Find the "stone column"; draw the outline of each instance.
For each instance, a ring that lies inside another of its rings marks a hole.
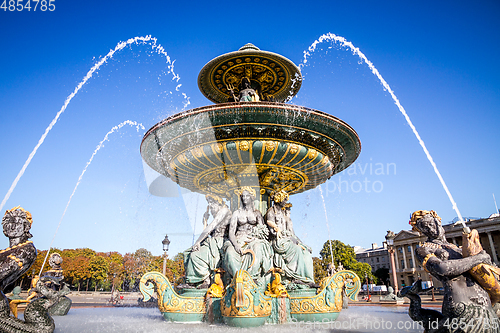
[[[413,267],[414,268],[416,269],[417,268],[417,264],[415,260],[414,250],[412,245],[410,245],[411,249],[411,255]]]
[[[390,265],[392,272],[393,281],[394,291],[397,296],[398,290],[399,292],[398,284],[397,275],[394,257],[395,250],[394,247],[391,246],[388,250],[388,251],[390,255]]]
[[[399,270],[399,262],[397,254],[398,250],[397,252],[397,246],[394,246],[395,263],[396,265],[396,271]]]
[[[498,264],[497,254],[495,249],[492,237],[491,232],[487,232],[488,237],[490,245],[492,256],[494,258],[492,258],[495,264]]]
[[[407,261],[405,251],[406,253],[406,250],[403,246],[402,248],[403,258],[405,265],[405,269],[408,268],[407,265]]]

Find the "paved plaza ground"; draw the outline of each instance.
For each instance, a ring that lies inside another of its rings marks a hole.
[[[113,306],[110,302],[111,296],[111,292],[73,292],[67,296],[73,301],[73,307],[112,306]],[[138,300],[143,298],[141,292],[124,292],[119,294],[124,297],[123,298],[118,306],[125,306],[129,307],[138,305]],[[435,295],[436,301],[432,301],[431,295],[421,295],[422,303],[429,307],[439,306],[440,308],[442,301],[442,295]],[[362,301],[362,295],[360,295],[357,302],[350,301],[349,304],[355,306],[360,306],[374,304],[379,304],[380,295],[372,295],[371,302]],[[403,306],[409,306],[409,301],[406,297]]]
[[[111,293],[107,292],[72,292],[69,296],[73,302],[73,306],[67,316],[54,317],[56,325],[55,333],[89,332],[103,333],[126,332],[188,332],[193,333],[211,331],[219,333],[241,332],[241,328],[233,328],[223,325],[210,325],[206,323],[185,324],[171,323],[164,320],[157,308],[138,308],[138,299],[142,299],[142,294],[138,292],[124,293],[119,294],[124,297],[118,306],[114,306],[110,303]],[[323,323],[293,322],[282,325],[266,325],[252,330],[252,332],[271,332],[282,333],[295,331],[299,328],[302,333],[311,332],[423,332],[422,328],[411,320],[408,314],[408,305],[407,301],[402,305],[379,304],[380,295],[373,295],[371,303],[363,300],[360,294],[358,302],[349,302],[349,309],[343,310],[335,322]],[[442,295],[436,295],[436,301],[431,301],[431,295],[422,295],[423,307],[432,308],[441,308]],[[19,315],[22,319],[22,310]]]
[[[83,307],[113,307],[113,305],[110,301],[111,299],[111,292],[71,292],[68,296],[72,301],[72,308]],[[118,305],[124,307],[134,307],[138,306],[138,300],[143,298],[141,292],[123,292],[119,295],[123,297]],[[435,295],[436,301],[432,301],[432,295],[421,295],[422,301],[424,307],[441,307],[443,296],[441,295]],[[361,298],[364,296],[360,294],[356,302],[349,301],[349,305],[356,306],[375,305],[379,305],[380,295],[372,295],[371,302],[367,302]],[[409,306],[409,300],[405,297],[405,303],[401,306]],[[21,293],[21,297],[26,297],[25,293]],[[395,305],[390,305],[384,304],[384,306],[393,306]]]

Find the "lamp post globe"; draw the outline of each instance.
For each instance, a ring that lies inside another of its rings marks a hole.
[[[398,292],[398,287],[396,271],[394,257],[394,239],[396,236],[393,231],[388,230],[386,236],[385,236],[389,254],[390,254],[390,264],[392,273],[394,290],[397,295]]]

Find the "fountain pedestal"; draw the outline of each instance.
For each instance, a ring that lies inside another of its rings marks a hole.
[[[164,275],[158,272],[150,272],[141,277],[140,288],[146,302],[156,292],[158,296],[159,309],[166,320],[174,322],[221,322],[221,318],[226,325],[240,327],[251,327],[260,326],[266,323],[278,324],[293,321],[324,322],[336,320],[342,308],[344,292],[351,300],[356,301],[361,285],[360,280],[353,271],[340,271],[322,280],[319,288],[309,288],[291,291],[286,295],[269,296],[258,286],[254,282],[246,271],[240,270],[227,287],[222,298],[207,296],[207,289],[184,289],[181,294],[177,293]]]

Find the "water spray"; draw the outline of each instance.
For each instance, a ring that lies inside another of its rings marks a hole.
[[[334,260],[332,246],[330,234],[330,231],[328,219],[326,208],[325,201],[322,190],[321,185],[318,186],[322,200],[325,216],[327,229],[329,242],[330,251],[331,257],[332,265],[334,265]]]
[[[103,140],[99,144],[96,148],[83,170],[70,197],[61,217],[59,223],[57,227],[42,265],[39,274],[41,276],[42,271],[50,252],[54,240],[58,232],[59,228],[68,208],[73,197],[87,169],[93,160],[93,159],[97,153],[102,147],[105,141],[109,141],[108,140],[109,135],[125,126],[125,125],[136,126],[137,132],[140,129],[145,130],[145,127],[140,123],[134,121],[126,120],[118,125],[113,127],[105,136]]]
[[[90,69],[82,81],[77,86],[73,92],[67,97],[64,104],[46,129],[13,182],[11,186],[0,205],[0,212],[15,188],[18,182],[24,173],[38,149],[43,143],[46,137],[73,98],[79,91],[82,87],[107,60],[111,59],[116,52],[122,50],[127,46],[133,44],[139,44],[139,42],[151,44],[151,48],[160,54],[166,57],[168,72],[172,73],[173,77],[172,80],[176,80],[178,82],[180,80],[180,76],[174,73],[174,62],[170,58],[161,44],[157,44],[157,39],[148,35],[148,36],[131,38],[123,42],[119,42],[115,48],[111,50],[98,62]],[[185,93],[181,93],[185,99],[184,108],[190,104],[189,98]]]
[[[457,214],[459,221],[454,224],[456,225],[461,224],[465,233],[470,233],[470,229],[466,225],[464,220],[449,190],[436,165],[432,157],[408,115],[391,88],[375,67],[372,62],[368,60],[366,56],[356,47],[350,42],[343,37],[330,33],[328,33],[323,35],[317,40],[313,42],[306,52],[304,50],[304,58],[302,62],[299,66],[301,70],[306,64],[308,60],[307,59],[315,50],[318,44],[328,41],[337,42],[341,44],[341,46],[348,48],[363,61],[366,63],[372,72],[379,80],[386,91],[388,91],[397,107],[404,117],[412,130],[433,168],[452,205],[452,207]]]
[[[500,213],[500,211],[498,209],[497,203],[493,192],[493,195],[492,193],[493,197],[496,209],[496,213]]]

